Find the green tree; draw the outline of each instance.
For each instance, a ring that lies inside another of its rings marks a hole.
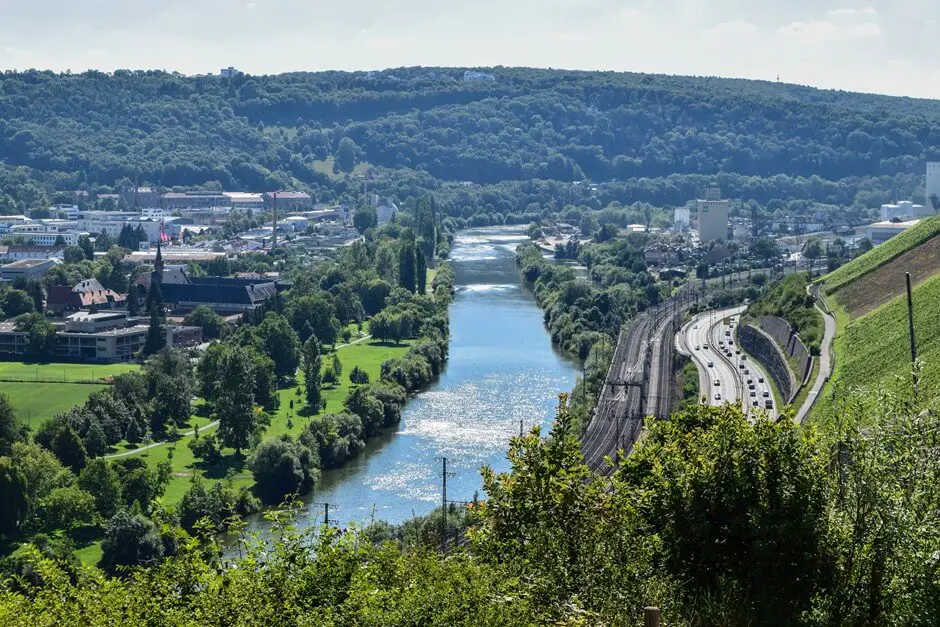
[[[185,316],[184,320],[184,324],[192,326],[198,326],[202,328],[203,334],[203,338],[207,340],[218,338],[225,324],[224,319],[212,309],[204,305],[200,305]]]
[[[84,447],[89,458],[95,458],[104,455],[108,449],[108,444],[107,437],[101,424],[98,420],[92,420],[82,440]]]
[[[17,289],[12,289],[7,291],[0,296],[0,309],[6,317],[14,317],[30,313],[34,311],[34,302],[30,294],[25,291]]]
[[[95,510],[95,500],[93,496],[79,487],[73,485],[54,489],[40,503],[40,514],[41,526],[47,530],[63,529],[67,530],[91,524],[94,518]]]
[[[305,343],[303,347],[303,356],[304,382],[308,407],[315,413],[319,410],[321,399],[321,389],[322,351],[321,346],[316,336],[312,335]]]
[[[26,348],[27,354],[33,357],[48,357],[56,343],[56,327],[40,313],[31,313],[18,317],[15,324],[15,330],[27,333],[27,344]]]
[[[161,287],[159,282],[155,281],[151,281],[146,297],[144,310],[148,315],[155,316],[162,320],[165,316],[165,305]]]
[[[343,371],[343,365],[337,353],[334,353],[332,360],[332,369],[337,378],[341,376]]]
[[[0,393],[0,456],[9,456],[12,451],[13,443],[25,441],[27,437],[27,428],[17,417],[15,408],[7,394]]]
[[[240,455],[242,449],[251,447],[259,437],[261,425],[255,411],[253,387],[244,383],[252,380],[252,360],[248,351],[240,347],[234,347],[223,356],[220,368],[214,411],[219,422],[218,433],[221,442],[226,446],[236,449],[236,454]]]
[[[334,344],[340,327],[335,307],[329,294],[324,292],[318,292],[314,294],[305,296],[292,300],[287,309],[287,315],[300,340],[304,342],[313,334],[324,344]]]
[[[78,246],[83,250],[85,258],[90,261],[94,261],[94,255],[95,249],[94,245],[91,240],[87,235],[83,235],[79,237]]]
[[[300,360],[300,345],[297,334],[292,328],[285,317],[277,313],[269,312],[257,329],[257,333],[262,341],[268,355],[274,363],[277,377],[281,379],[294,377]]]
[[[142,349],[143,355],[147,356],[157,354],[166,347],[166,332],[161,319],[156,310],[151,310],[149,323],[144,345]]]
[[[367,372],[363,370],[358,365],[353,367],[349,374],[349,378],[352,383],[356,385],[367,384],[369,383],[369,376]]]
[[[103,229],[95,238],[94,245],[94,250],[98,252],[107,252],[114,244],[113,238]]]
[[[335,161],[338,168],[344,172],[352,172],[360,157],[361,150],[354,140],[348,137],[343,137],[339,142]]]
[[[413,242],[406,241],[401,244],[399,252],[399,285],[404,288],[413,293],[417,290],[416,262],[416,248]]]
[[[103,519],[110,519],[122,505],[121,483],[118,475],[106,460],[96,459],[89,462],[79,475],[78,482],[79,487],[91,494],[94,500],[95,508]]]
[[[317,460],[309,448],[291,440],[287,435],[279,439],[265,441],[260,444],[250,459],[249,464],[261,497],[265,502],[273,504],[279,503],[287,495],[304,493],[312,489],[317,471]]]
[[[378,216],[375,208],[365,203],[356,209],[353,218],[353,226],[361,233],[365,233],[368,229],[376,227],[378,223]]]
[[[140,305],[137,288],[136,284],[132,281],[128,291],[126,304],[129,316],[135,317],[140,314]]]
[[[419,247],[416,252],[416,267],[417,293],[422,295],[427,293],[427,261],[424,253]]]
[[[87,455],[83,442],[76,432],[75,429],[68,425],[63,425],[58,431],[52,443],[52,451],[61,462],[65,466],[71,469],[73,473],[77,474],[83,469],[87,462]]]
[[[123,568],[154,563],[163,556],[163,544],[154,524],[142,515],[133,515],[125,511],[119,511],[108,523],[105,529],[105,536],[102,542],[102,552],[101,565],[108,574],[117,574]]]
[[[0,537],[8,537],[15,534],[26,517],[28,511],[27,490],[29,489],[26,476],[14,463],[9,457],[0,457],[0,492],[3,496],[0,500]]]

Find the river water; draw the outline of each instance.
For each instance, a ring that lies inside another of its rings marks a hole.
[[[486,464],[497,470],[509,469],[505,454],[510,436],[518,433],[521,419],[527,429],[536,423],[548,427],[560,392],[572,389],[577,372],[576,366],[554,350],[531,292],[524,285],[514,259],[515,246],[527,239],[520,229],[493,228],[464,231],[458,234],[450,257],[456,273],[456,296],[450,308],[450,353],[446,368],[436,383],[409,401],[398,429],[370,441],[362,455],[336,470],[325,472],[308,501],[330,504],[330,520],[342,524],[367,521],[373,516],[397,524],[415,515],[427,514],[441,502],[441,457],[448,457],[448,498],[469,501],[482,486],[479,469]],[[323,507],[312,503],[298,524],[302,526],[322,521]]]

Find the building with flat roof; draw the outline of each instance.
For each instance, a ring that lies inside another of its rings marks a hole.
[[[64,254],[65,246],[57,245],[46,246],[26,244],[24,245],[0,245],[0,259],[15,261],[26,259],[64,259]]]
[[[921,221],[916,219],[907,221],[886,221],[876,222],[865,227],[864,230],[865,235],[873,244],[877,245],[885,242],[896,235],[918,224]]]
[[[172,210],[177,209],[223,207],[231,207],[231,202],[228,196],[221,192],[201,191],[188,191],[186,192],[168,192],[162,195],[161,200],[163,208]]]
[[[147,318],[130,318],[126,312],[93,313],[82,311],[69,316],[56,333],[56,340],[50,355],[56,359],[75,360],[107,363],[133,360],[145,344],[149,328]],[[0,323],[0,353],[9,356],[20,356],[27,352],[27,333],[16,329],[15,323]],[[166,333],[167,347],[182,347],[195,346],[202,342],[202,327],[162,325]]]
[[[713,187],[706,191],[705,198],[697,201],[698,236],[701,243],[718,240],[727,241],[730,207],[730,201],[720,199],[720,189]]]
[[[272,208],[275,203],[275,197],[278,211],[299,211],[311,209],[314,204],[310,195],[304,192],[294,191],[278,191],[263,194],[267,206]]]
[[[19,278],[30,279],[37,279],[41,277],[50,269],[62,262],[57,259],[23,259],[18,261],[13,262],[0,266],[0,279],[9,281],[13,281]]]

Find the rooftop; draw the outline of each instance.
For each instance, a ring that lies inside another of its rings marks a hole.
[[[25,259],[3,265],[2,268],[7,269],[26,269],[46,264],[50,262],[56,263],[56,260],[42,259]]]

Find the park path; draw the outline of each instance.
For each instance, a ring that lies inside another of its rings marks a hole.
[[[832,361],[832,344],[837,328],[834,316],[830,311],[824,310],[819,306],[820,298],[818,293],[819,285],[807,286],[807,291],[814,296],[816,301],[815,306],[824,319],[824,336],[821,343],[819,360],[820,368],[812,387],[803,404],[799,409],[795,417],[797,423],[802,423],[816,401],[824,386],[830,379],[833,366]]]
[[[156,442],[129,450],[104,456],[103,459],[116,459],[140,453],[170,443],[165,440]],[[372,337],[368,334],[356,340],[343,344],[334,347],[334,351],[349,346],[360,343]],[[218,427],[219,421],[215,420],[203,426],[198,428],[200,432]],[[197,427],[179,436],[179,440],[196,435]]]

